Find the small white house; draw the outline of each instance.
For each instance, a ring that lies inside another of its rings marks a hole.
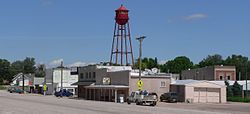
[[[19,86],[23,86],[23,77],[24,79],[24,86],[32,86],[33,84],[33,80],[34,76],[30,74],[24,74],[23,76],[23,73],[20,73],[16,74],[14,77],[13,75],[14,79],[13,77],[11,85]]]

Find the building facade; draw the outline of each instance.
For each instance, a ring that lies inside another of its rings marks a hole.
[[[78,85],[78,97],[79,97],[91,100],[110,101],[115,102],[119,101],[119,98],[123,98],[126,102],[126,98],[131,92],[139,90],[138,89],[137,82],[139,80],[139,76],[137,72],[133,72],[132,68],[129,66],[101,66],[95,65],[93,66],[79,67],[78,70],[79,75],[78,82],[73,85]],[[158,96],[164,93],[169,92],[170,81],[170,77],[165,75],[145,75],[143,74],[141,78],[144,84],[143,86],[143,90],[147,90],[149,92],[154,92],[158,94]]]
[[[187,79],[202,80],[212,80],[210,81],[215,80],[236,80],[236,70],[235,66],[210,66],[201,68],[193,69],[182,71],[181,75],[181,79],[183,80]]]
[[[178,98],[177,98],[179,102],[198,103],[226,103],[226,87],[227,86],[214,83],[207,81],[188,80],[177,80],[176,82],[172,83],[170,87],[170,91],[173,92],[177,93]]]
[[[11,85],[19,86],[23,86],[23,77],[24,79],[24,86],[33,86],[34,79],[34,75],[30,74],[27,74],[20,73],[16,74],[14,77],[13,75],[14,79],[13,77]]]
[[[45,81],[48,88],[47,94],[52,94],[56,91],[60,91],[61,87],[64,89],[65,89],[73,93],[74,94],[78,92],[76,92],[77,90],[77,86],[75,85],[71,85],[74,83],[78,81],[78,75],[72,74],[71,73],[71,69],[67,68],[62,68],[64,69],[59,68],[55,68],[53,69],[47,69],[46,72],[46,76]],[[61,74],[62,72],[62,76]],[[62,81],[61,79],[62,77]]]

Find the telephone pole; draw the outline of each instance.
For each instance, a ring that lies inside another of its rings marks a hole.
[[[22,86],[23,92],[24,94],[24,83],[25,85],[24,80],[25,82],[24,75],[24,69],[25,71],[24,66],[23,67],[22,79],[23,81],[22,82]]]
[[[141,80],[141,64],[142,60],[141,62],[142,52],[142,42],[144,38],[145,40],[146,36],[142,36],[137,38],[136,38],[140,43],[139,56],[139,80]]]
[[[63,61],[61,61],[61,67],[60,65],[61,71],[61,93],[63,90],[63,67],[64,69],[63,65]]]
[[[246,80],[246,87],[245,98],[249,97],[248,96],[248,90],[247,85],[248,87],[247,81],[248,77],[247,79],[248,75],[247,77],[248,73],[247,69],[248,70],[247,65],[246,64],[246,78],[245,76]]]

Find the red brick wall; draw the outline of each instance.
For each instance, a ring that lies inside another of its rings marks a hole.
[[[228,79],[227,78],[227,76],[230,76],[230,80],[236,80],[236,72],[234,71],[226,71],[220,70],[216,70],[215,75],[215,80],[220,80],[220,76],[223,76],[223,79],[222,80]]]

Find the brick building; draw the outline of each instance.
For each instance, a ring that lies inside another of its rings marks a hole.
[[[181,75],[181,79],[183,80],[187,79],[202,80],[211,80],[209,81],[216,80],[236,80],[236,70],[235,66],[210,66],[201,68],[193,69],[182,71]]]

